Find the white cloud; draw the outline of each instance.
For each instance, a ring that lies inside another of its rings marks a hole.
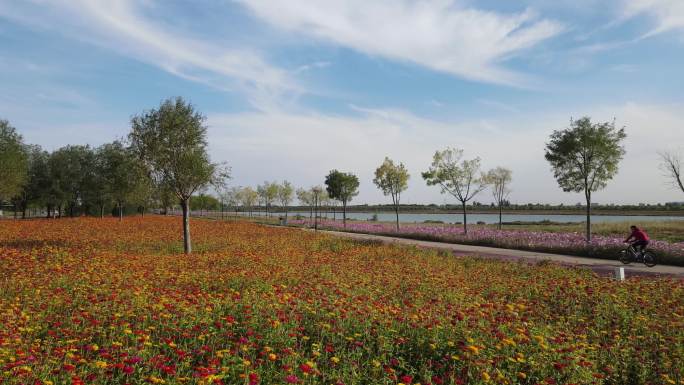
[[[558,187],[544,158],[544,146],[551,132],[568,126],[569,115],[548,112],[506,121],[486,121],[442,122],[419,117],[406,111],[393,109],[370,109],[353,107],[359,114],[355,116],[326,115],[318,113],[294,113],[275,111],[231,114],[208,114],[210,145],[215,159],[227,161],[233,168],[236,185],[254,185],[263,181],[288,179],[298,186],[308,186],[322,183],[324,175],[333,168],[356,173],[361,179],[360,196],[354,201],[373,203],[387,201],[372,183],[373,172],[386,156],[405,163],[411,174],[409,188],[403,196],[405,203],[453,202],[453,198],[440,195],[438,189],[426,186],[420,175],[428,166],[435,150],[450,146],[464,148],[467,157],[481,156],[484,169],[501,165],[511,168],[514,173],[512,201],[521,202],[561,202],[573,204],[582,200],[581,194],[563,193]],[[590,109],[581,112],[590,114],[597,121],[611,120],[616,115],[618,124],[627,126],[627,154],[621,165],[621,171],[606,189],[594,195],[598,202],[657,202],[681,200],[681,194],[668,188],[658,169],[657,150],[669,148],[671,143],[684,143],[682,106],[652,106],[629,103],[624,105]],[[480,202],[490,202],[490,195],[487,191],[477,198]]]
[[[680,0],[624,0],[624,17],[629,18],[641,14],[648,14],[656,20],[656,26],[642,37],[646,37],[673,30],[684,29],[684,1]]]
[[[473,80],[506,84],[521,85],[527,83],[525,76],[505,68],[500,62],[561,32],[562,26],[555,21],[539,18],[530,10],[512,15],[460,7],[454,1],[438,0],[416,2],[408,0],[380,0],[376,1],[354,0],[335,1],[297,0],[276,1],[268,0],[238,0],[260,18],[277,27],[351,48],[364,53],[416,64]]]
[[[286,72],[267,63],[258,52],[242,47],[227,47],[201,39],[188,37],[182,30],[163,25],[160,21],[145,16],[145,7],[152,6],[153,2],[138,2],[130,0],[46,0],[48,1],[0,2],[0,16],[37,28],[57,31],[77,39],[101,46],[113,51],[159,67],[176,75],[223,89],[238,89],[246,92],[254,104],[261,105],[283,94],[301,89]]]

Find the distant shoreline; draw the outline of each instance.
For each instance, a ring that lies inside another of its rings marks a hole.
[[[651,216],[655,217],[666,216],[675,216],[684,218],[684,210],[665,210],[661,211],[653,210],[610,210],[594,209],[591,214],[593,216]],[[580,210],[503,210],[502,215],[586,215],[586,211]],[[462,211],[456,210],[438,210],[418,209],[412,210],[410,209],[404,210],[399,209],[399,214],[447,214],[462,215]],[[371,213],[394,214],[393,210],[384,208],[380,209],[348,208],[346,213]],[[498,215],[499,212],[495,210],[468,209],[466,214],[487,214]],[[293,213],[295,212],[308,213],[308,208],[291,208],[289,211]],[[332,210],[319,209],[319,213],[332,212]],[[279,208],[274,208],[270,212],[280,212]],[[338,207],[335,212],[340,213],[343,211]],[[256,211],[262,212],[265,210],[261,209]]]

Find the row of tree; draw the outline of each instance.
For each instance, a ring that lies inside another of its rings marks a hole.
[[[67,212],[72,215],[91,213],[93,208],[97,208],[100,216],[104,215],[105,208],[112,205],[118,208],[118,213],[121,218],[124,205],[133,203],[142,207],[142,212],[150,205],[165,208],[179,203],[183,211],[184,251],[189,254],[192,250],[189,225],[190,197],[209,186],[222,189],[229,177],[228,169],[222,165],[211,162],[207,150],[205,117],[195,110],[194,106],[180,98],[164,100],[158,108],[145,111],[131,119],[131,130],[125,142],[117,141],[94,148],[87,146],[67,146],[49,153],[34,145],[24,144],[23,139],[7,121],[0,121],[0,201],[11,201],[19,211],[25,211],[29,205],[40,205],[46,208],[48,216]]]
[[[251,208],[259,201],[268,211],[276,203],[286,210],[296,195],[300,202],[316,210],[322,203],[334,201],[341,203],[345,227],[347,205],[358,194],[359,178],[352,173],[333,170],[325,177],[325,188],[320,186],[295,190],[290,182],[265,182],[254,190],[250,187],[225,189],[229,173],[225,166],[211,162],[207,152],[205,117],[180,97],[163,101],[159,107],[134,116],[131,120],[131,130],[125,141],[115,141],[96,148],[85,146],[67,146],[50,153],[37,146],[24,144],[22,138],[7,121],[0,121],[0,201],[11,201],[21,212],[31,205],[42,205],[50,216],[67,212],[71,215],[97,210],[102,217],[107,207],[116,207],[121,217],[124,205],[134,203],[143,208],[153,206],[164,209],[178,202],[183,210],[184,251],[191,253],[189,217],[191,197],[209,187],[225,192],[220,199]],[[591,240],[591,194],[605,187],[617,172],[618,165],[625,153],[623,142],[626,136],[624,128],[617,129],[614,123],[593,123],[586,117],[572,121],[567,129],[554,131],[546,147],[546,157],[560,186],[564,191],[583,192],[587,203],[587,241]],[[463,227],[467,234],[467,203],[489,186],[500,214],[510,192],[511,171],[501,166],[483,173],[480,158],[464,159],[462,149],[447,148],[434,154],[431,165],[421,176],[429,186],[440,186],[441,193],[448,193],[457,199],[463,209]],[[375,171],[374,183],[386,196],[390,196],[396,215],[396,225],[399,229],[399,210],[401,195],[407,188],[410,176],[404,165],[387,158]],[[662,167],[675,185],[684,191],[681,175],[681,159],[672,153],[662,153]],[[200,194],[196,202],[201,208],[213,202],[206,194]]]
[[[24,144],[21,137],[7,121],[0,121],[0,128],[2,132],[2,174],[3,181],[0,193],[0,201],[11,202],[15,209],[15,216],[19,211],[24,218],[29,208],[43,208],[47,216],[78,215],[84,213],[97,214],[104,217],[105,210],[115,209],[121,217],[125,204],[134,205],[143,209],[150,205],[156,205],[163,191],[156,191],[147,176],[146,171],[131,151],[119,141],[108,143],[96,148],[88,146],[66,146],[52,152],[45,151],[40,146]]]

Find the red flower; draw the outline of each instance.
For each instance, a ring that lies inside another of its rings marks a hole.
[[[402,383],[409,384],[411,384],[413,381],[413,377],[408,375],[405,375],[400,378]]]
[[[74,371],[75,370],[75,366],[71,364],[64,364],[63,367],[64,370],[68,372]]]
[[[259,384],[259,377],[257,373],[252,372],[252,373],[249,374],[249,385],[255,385]]]
[[[285,377],[286,384],[287,383],[292,384],[296,384],[300,382],[299,378],[295,375],[289,375]]]

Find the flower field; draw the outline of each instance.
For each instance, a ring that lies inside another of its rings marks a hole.
[[[56,220],[0,221],[0,384],[13,384],[393,384],[684,384],[684,284],[681,280],[636,278],[618,283],[584,270],[563,268],[550,264],[532,265],[471,258],[458,258],[434,251],[339,239],[296,229],[267,227],[247,222],[192,221],[195,255],[181,255],[180,218],[150,217],[123,220],[83,218]]]
[[[552,232],[521,230],[498,230],[490,227],[476,226],[470,226],[467,236],[463,232],[463,228],[459,225],[405,224],[397,231],[394,223],[360,222],[348,222],[345,229],[341,221],[324,220],[318,223],[320,228],[365,233],[408,237],[412,238],[516,249],[557,253],[615,260],[618,256],[619,251],[625,248],[624,237],[593,235],[592,243],[586,244],[584,233],[576,232]],[[674,243],[656,240],[652,240],[649,246],[657,255],[659,263],[684,266],[684,242],[678,242]],[[291,220],[289,224],[301,226],[312,226],[311,220]]]

